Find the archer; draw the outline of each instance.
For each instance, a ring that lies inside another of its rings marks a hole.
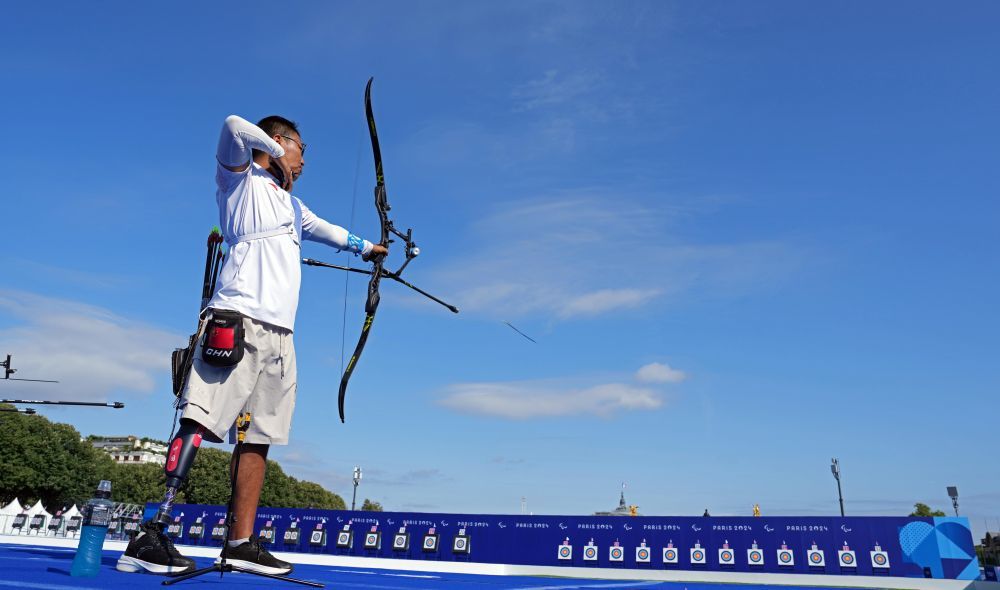
[[[227,560],[244,569],[274,575],[289,574],[293,566],[272,556],[252,533],[270,444],[287,445],[296,392],[296,362],[292,336],[300,286],[300,243],[303,238],[362,255],[365,260],[381,260],[388,252],[387,247],[364,240],[318,217],[290,192],[303,171],[305,146],[295,123],[279,116],[270,116],[254,125],[235,115],[226,118],[217,148],[216,193],[222,233],[231,250],[221,269],[218,287],[203,311],[205,337],[198,343],[181,399],[183,411],[179,429],[169,446],[165,497],[155,517],[143,524],[116,565],[120,571],[177,574],[193,570],[196,562],[180,554],[162,530],[170,520],[175,495],[186,480],[201,441],[221,442],[226,432],[234,443],[236,418],[249,411],[253,417],[244,435],[233,503],[236,524],[229,530]]]

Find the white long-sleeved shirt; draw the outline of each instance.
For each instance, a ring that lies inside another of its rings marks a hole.
[[[253,149],[263,150],[276,158],[284,155],[283,149],[256,126],[236,116],[229,116],[223,126],[217,153],[216,196],[220,214],[220,226],[230,249],[220,273],[217,290],[207,305],[212,308],[233,310],[262,322],[293,330],[301,279],[300,256],[300,238],[320,242],[338,249],[368,255],[373,245],[313,214],[300,200],[281,188],[275,178],[261,166],[251,163],[243,172],[231,172],[223,164],[236,168],[250,161]],[[301,226],[298,228],[296,208],[301,212]]]

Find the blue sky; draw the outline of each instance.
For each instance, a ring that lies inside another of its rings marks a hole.
[[[297,3],[242,3],[160,5],[35,3],[9,7],[0,28],[5,126],[0,344],[25,377],[59,378],[60,386],[6,383],[0,396],[125,400],[125,411],[46,409],[42,413],[90,433],[168,436],[171,416],[167,358],[195,326],[205,234],[216,221],[212,157],[221,121],[232,112],[253,120],[277,112],[298,121],[310,150],[295,192],[318,214],[370,238],[379,227],[371,196],[374,177],[363,112],[364,81],[375,75],[374,100],[393,219],[413,229],[424,254],[406,270],[411,281],[462,307],[459,317],[388,283],[366,352],[350,384],[346,426],[336,416],[345,294],[343,274],[305,267],[296,333],[300,386],[291,445],[273,453],[291,474],[320,482],[349,498],[351,467],[360,463],[367,473],[360,492],[393,509],[517,513],[522,495],[535,513],[586,513],[612,507],[625,480],[628,499],[647,514],[746,514],[756,502],[766,514],[834,514],[838,504],[828,459],[841,458],[848,514],[905,514],[917,500],[948,509],[945,486],[957,485],[975,530],[1000,528],[1000,485],[993,446],[998,378],[997,260],[998,8],[994,3],[848,2],[832,6],[798,3],[549,2]],[[346,354],[350,354],[363,320],[364,281],[354,277],[347,288]],[[303,254],[336,262],[347,258],[310,242]],[[537,345],[517,336],[504,320],[533,336]]]

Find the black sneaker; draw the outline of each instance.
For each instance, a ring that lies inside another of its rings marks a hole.
[[[237,569],[275,575],[288,575],[294,567],[290,563],[277,559],[263,547],[256,536],[251,536],[248,541],[234,547],[229,547],[226,554],[226,561]],[[221,555],[215,562],[221,563]]]
[[[194,570],[196,566],[194,560],[183,556],[177,551],[172,542],[162,531],[160,526],[151,522],[141,524],[139,530],[130,541],[124,553],[117,562],[117,570],[124,572],[139,572],[143,570],[156,574],[172,575],[184,573]]]

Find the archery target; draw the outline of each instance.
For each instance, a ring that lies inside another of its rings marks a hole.
[[[649,563],[651,560],[651,554],[649,548],[644,546],[636,547],[635,559],[637,563]]]
[[[815,567],[821,567],[825,566],[825,556],[822,550],[811,549],[807,551],[807,560],[810,566]]]
[[[663,564],[664,563],[674,564],[678,563],[679,557],[677,550],[674,548],[663,548],[662,557]]]
[[[838,552],[839,563],[843,567],[849,567],[853,568],[856,567],[856,558],[854,550],[842,550]]]
[[[349,548],[352,543],[352,536],[350,531],[346,531],[339,532],[337,537],[336,544],[338,548]],[[313,531],[312,538],[315,538],[319,531]]]
[[[623,562],[624,553],[623,548],[619,546],[613,546],[609,548],[609,560],[615,562]]]
[[[394,536],[393,544],[393,548],[399,550],[405,550],[409,548],[409,539],[408,534],[403,533],[399,533]]]
[[[598,553],[597,551],[597,547],[593,545],[589,545],[584,548],[583,555],[584,561],[596,561]]]
[[[883,569],[889,567],[889,561],[888,554],[884,551],[871,551],[871,563],[873,568],[879,568]]]
[[[704,550],[700,548],[692,548],[690,551],[690,558],[692,564],[702,564],[706,563],[706,555]]]
[[[784,566],[794,566],[794,556],[792,551],[787,549],[779,549],[777,552],[777,558],[779,565]]]
[[[761,549],[748,549],[747,555],[748,563],[751,565],[763,565],[764,561],[764,555]]]
[[[572,560],[572,546],[568,545],[559,545],[557,554],[559,560]]]
[[[376,532],[371,532],[366,534],[364,545],[365,549],[379,549],[380,545],[380,534]]]
[[[718,556],[720,565],[733,565],[735,562],[735,557],[734,552],[730,549],[722,548],[724,549],[719,549]]]
[[[469,553],[469,540],[468,536],[464,535],[457,535],[453,541],[453,552],[458,553]]]
[[[428,534],[424,536],[423,543],[423,550],[428,552],[432,552],[437,550],[438,544],[438,534]]]
[[[323,531],[319,530],[315,530],[311,532],[310,539],[310,543],[314,545],[320,545],[324,544],[325,539],[324,538]]]

